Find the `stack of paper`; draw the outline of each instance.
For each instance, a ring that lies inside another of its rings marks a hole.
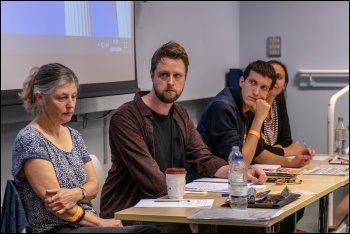
[[[188,191],[197,191],[214,192],[227,193],[228,191],[228,182],[224,183],[210,182],[192,182],[185,185],[185,190]],[[227,179],[226,180],[227,182]]]
[[[218,208],[214,208],[212,209],[203,209],[187,217],[188,219],[193,220],[221,220],[230,221],[251,222],[266,223],[270,220],[280,215],[284,211],[276,209],[268,209],[260,210],[252,209],[240,210],[236,209]]]
[[[266,171],[276,171],[281,168],[281,165],[264,164],[263,164],[253,164],[249,167],[254,168],[261,168]]]
[[[186,191],[203,192],[213,192],[224,193],[228,193],[228,179],[220,178],[199,178],[201,179],[197,179],[192,182],[185,185],[185,189]],[[266,185],[256,185],[250,182],[249,181],[248,186],[249,187],[253,187],[259,191],[263,191],[266,189]]]
[[[202,177],[204,178],[200,178],[193,181],[196,182],[212,182],[216,183],[214,182],[219,183],[228,183],[228,179],[226,178],[216,178]]]

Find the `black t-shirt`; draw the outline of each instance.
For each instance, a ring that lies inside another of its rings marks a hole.
[[[153,119],[152,123],[154,130],[155,154],[156,160],[161,171],[165,172],[166,169],[170,167],[179,167],[180,160],[181,156],[181,148],[179,136],[178,131],[178,127],[172,116],[171,110],[167,116],[161,115],[155,112],[150,109],[152,113]]]

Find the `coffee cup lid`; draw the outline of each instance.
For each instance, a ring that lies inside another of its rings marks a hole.
[[[167,168],[165,173],[168,174],[185,174],[187,173],[185,169],[186,168]]]

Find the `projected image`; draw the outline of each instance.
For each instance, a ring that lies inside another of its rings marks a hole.
[[[126,52],[130,53],[130,41],[132,37],[132,9],[130,1],[49,1],[7,2],[1,1],[1,31],[2,35],[8,35],[3,39],[11,41],[16,40],[18,35],[27,36],[26,40],[19,41],[15,47],[4,47],[6,53],[26,52],[30,53],[35,52],[50,52],[50,47],[58,43],[70,43],[66,50],[60,50],[61,53],[87,53],[94,52],[121,53]],[[33,41],[35,38],[38,44],[45,47],[41,50],[35,47],[37,51],[33,51],[33,45],[28,45],[28,41]]]
[[[138,89],[136,74],[134,22],[134,1],[1,1],[1,105],[12,105],[20,103],[17,94],[29,72],[31,68],[52,62],[59,62],[71,68],[79,78],[81,86],[78,98],[89,98],[128,93],[132,93]]]

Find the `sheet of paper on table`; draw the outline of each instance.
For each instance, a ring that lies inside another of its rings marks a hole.
[[[316,155],[311,159],[315,161],[321,161],[326,160],[330,157],[327,155]]]
[[[201,191],[212,192],[227,193],[228,191],[228,183],[207,182],[192,182],[185,185],[185,190],[188,191]]]
[[[228,183],[227,179],[221,179],[226,181],[225,183],[219,182],[197,182],[200,181],[211,181],[204,178],[201,178],[204,180],[196,180],[193,182],[189,183],[185,185],[185,190],[188,191],[214,192],[223,193],[228,193]],[[248,183],[248,187],[253,187],[260,190],[264,190],[266,187],[266,185],[256,185],[252,183]]]
[[[314,161],[321,161],[326,160],[331,156],[327,155],[316,155],[311,159]],[[287,156],[288,158],[292,159],[296,156]]]
[[[347,156],[341,156],[335,155],[335,156],[331,161],[330,159],[329,164],[347,165],[349,165],[349,158],[348,154]]]
[[[253,164],[249,166],[252,168],[261,168],[266,171],[276,171],[281,168],[281,165],[265,164]]]
[[[194,182],[205,182],[220,183],[228,183],[228,179],[226,178],[216,178],[202,177],[204,178],[200,178],[193,181]]]
[[[208,207],[208,208],[212,207],[212,205],[214,201],[214,199],[180,199],[176,200],[172,199],[167,199],[170,201],[166,201],[166,199],[161,199],[160,198],[161,202],[157,201],[155,201],[159,199],[142,199],[133,207]]]
[[[321,166],[305,171],[304,174],[319,175],[349,175],[349,165],[321,165]]]

